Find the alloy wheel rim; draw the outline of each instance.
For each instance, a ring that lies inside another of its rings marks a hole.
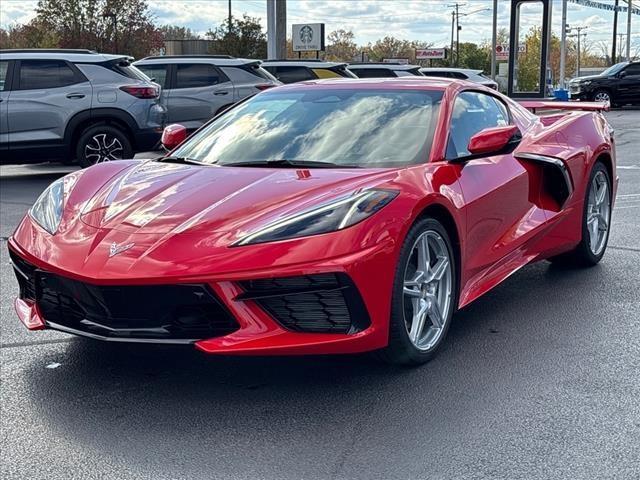
[[[92,136],[91,138],[85,147],[85,158],[90,162],[94,164],[114,160],[122,159],[123,147],[121,143],[117,137],[103,133]]]
[[[586,220],[589,237],[589,244],[591,251],[595,255],[599,255],[605,247],[609,227],[611,210],[610,202],[609,187],[606,175],[602,171],[598,171],[591,182],[587,207],[587,216]]]
[[[605,92],[600,92],[595,96],[594,100],[596,101],[603,102],[609,102],[610,100],[610,95]]]
[[[430,230],[420,234],[413,246],[405,270],[403,288],[403,301],[405,325],[410,340],[415,347],[422,351],[429,351],[437,344],[444,333],[451,306],[452,278],[449,251],[443,238],[436,231]]]

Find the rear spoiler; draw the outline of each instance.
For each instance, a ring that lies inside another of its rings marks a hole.
[[[593,102],[573,102],[553,101],[531,100],[524,100],[517,103],[535,113],[540,110],[581,111],[596,111],[600,112],[605,111],[609,111],[610,107],[609,103]]]

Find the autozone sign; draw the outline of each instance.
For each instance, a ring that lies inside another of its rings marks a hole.
[[[446,52],[447,52],[445,48],[431,48],[427,49],[416,49],[415,54],[416,52],[416,60],[433,59],[443,59],[447,58]]]

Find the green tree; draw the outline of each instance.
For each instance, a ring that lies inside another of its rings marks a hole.
[[[381,61],[386,58],[408,58],[411,62],[415,61],[415,50],[417,43],[395,38],[396,37],[385,36],[385,37],[367,46],[367,52],[371,61]]]
[[[206,35],[212,42],[211,53],[222,54],[226,54],[238,57],[259,58],[266,58],[267,54],[267,42],[266,33],[263,31],[258,19],[243,14],[241,20],[233,17],[231,21],[231,28],[229,28],[229,21],[227,20],[213,30],[209,30]]]

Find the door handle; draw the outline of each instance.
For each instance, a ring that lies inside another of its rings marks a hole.
[[[81,99],[85,97],[85,95],[80,93],[70,93],[66,95],[66,98],[73,99]]]
[[[213,95],[226,95],[230,92],[224,91],[217,91],[213,93],[215,94]]]

